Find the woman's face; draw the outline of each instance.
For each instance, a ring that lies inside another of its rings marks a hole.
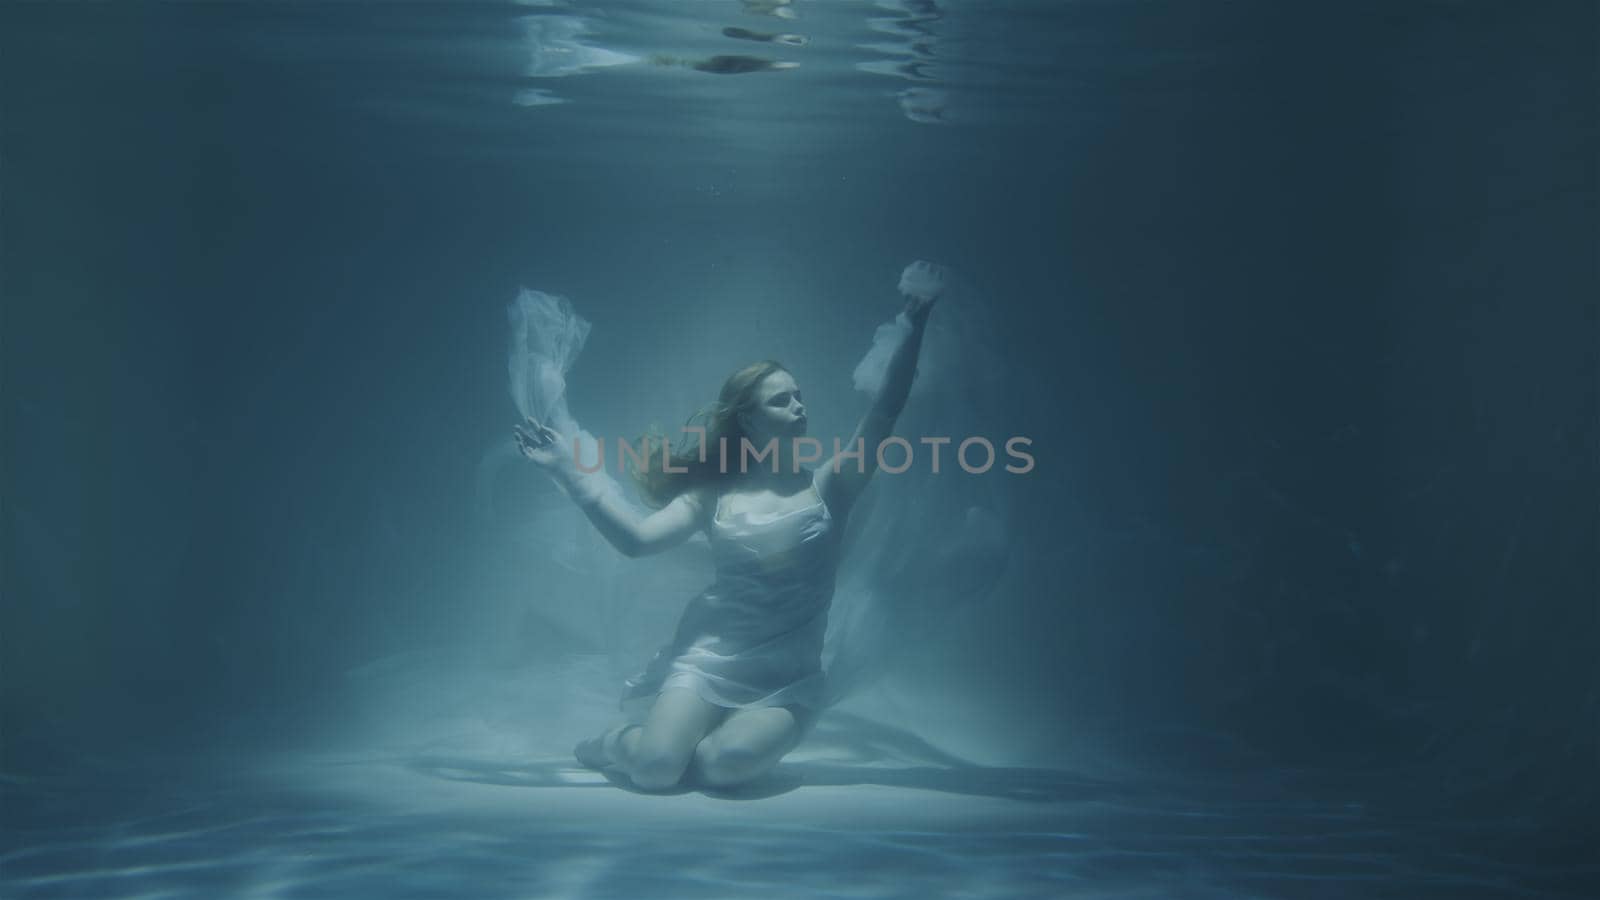
[[[807,416],[800,389],[790,373],[780,370],[767,375],[756,387],[753,396],[755,402],[749,411],[741,414],[740,419],[746,433],[754,444],[761,446],[773,438],[786,439],[806,434]]]

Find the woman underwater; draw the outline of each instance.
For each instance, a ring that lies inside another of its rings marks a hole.
[[[662,466],[657,445],[633,474],[643,498],[656,510],[642,517],[601,489],[575,465],[572,438],[532,419],[513,430],[521,452],[551,474],[611,544],[630,558],[665,551],[704,529],[715,561],[716,581],[688,603],[672,639],[626,686],[623,705],[649,703],[642,722],[626,721],[576,745],[575,755],[584,766],[620,773],[641,790],[665,790],[689,781],[706,787],[728,787],[759,778],[800,742],[820,713],[826,690],[820,655],[847,516],[876,468],[876,447],[890,436],[910,391],[928,317],[944,286],[936,268],[918,261],[907,268],[899,284],[907,299],[902,316],[911,325],[889,359],[881,387],[841,454],[810,470],[794,462],[796,439],[806,435],[807,417],[801,390],[790,372],[771,359],[745,366],[727,379],[707,418],[704,440],[674,453],[671,467]],[[758,451],[772,444],[778,453],[741,466],[745,439]]]

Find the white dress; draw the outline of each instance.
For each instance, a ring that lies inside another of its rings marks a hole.
[[[735,708],[799,705],[818,712],[827,694],[821,657],[839,557],[840,530],[818,491],[814,472],[809,486],[776,513],[751,510],[747,497],[720,495],[708,532],[716,573],[714,583],[690,600],[672,638],[637,675],[627,679],[621,708],[636,714],[665,687],[684,686],[716,706]]]

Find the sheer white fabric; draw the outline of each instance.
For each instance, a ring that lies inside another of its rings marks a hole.
[[[568,433],[573,423],[566,404],[565,377],[583,349],[592,324],[576,313],[568,298],[523,288],[507,309],[511,337],[508,360],[512,398],[521,414]]]
[[[592,465],[603,449],[594,436],[580,426],[570,412],[566,398],[566,376],[581,353],[591,330],[591,323],[576,312],[568,298],[523,288],[507,308],[511,338],[508,359],[511,396],[522,416],[553,427],[576,445],[575,458]],[[604,467],[595,472],[584,472],[574,467],[569,470],[575,488],[588,496],[623,496],[622,488]]]
[[[744,494],[723,494],[708,529],[716,575],[714,583],[692,599],[684,611],[673,638],[641,672],[626,681],[623,709],[638,713],[635,702],[651,700],[664,686],[684,686],[714,705],[733,708],[799,705],[819,710],[827,696],[821,658],[839,555],[839,529],[814,483],[777,512],[753,510]]]

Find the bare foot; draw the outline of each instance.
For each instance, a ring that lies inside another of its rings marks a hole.
[[[613,727],[600,735],[580,741],[574,748],[574,755],[581,764],[590,769],[604,769],[615,765],[616,742],[627,728],[636,726],[630,723],[624,723]]]

